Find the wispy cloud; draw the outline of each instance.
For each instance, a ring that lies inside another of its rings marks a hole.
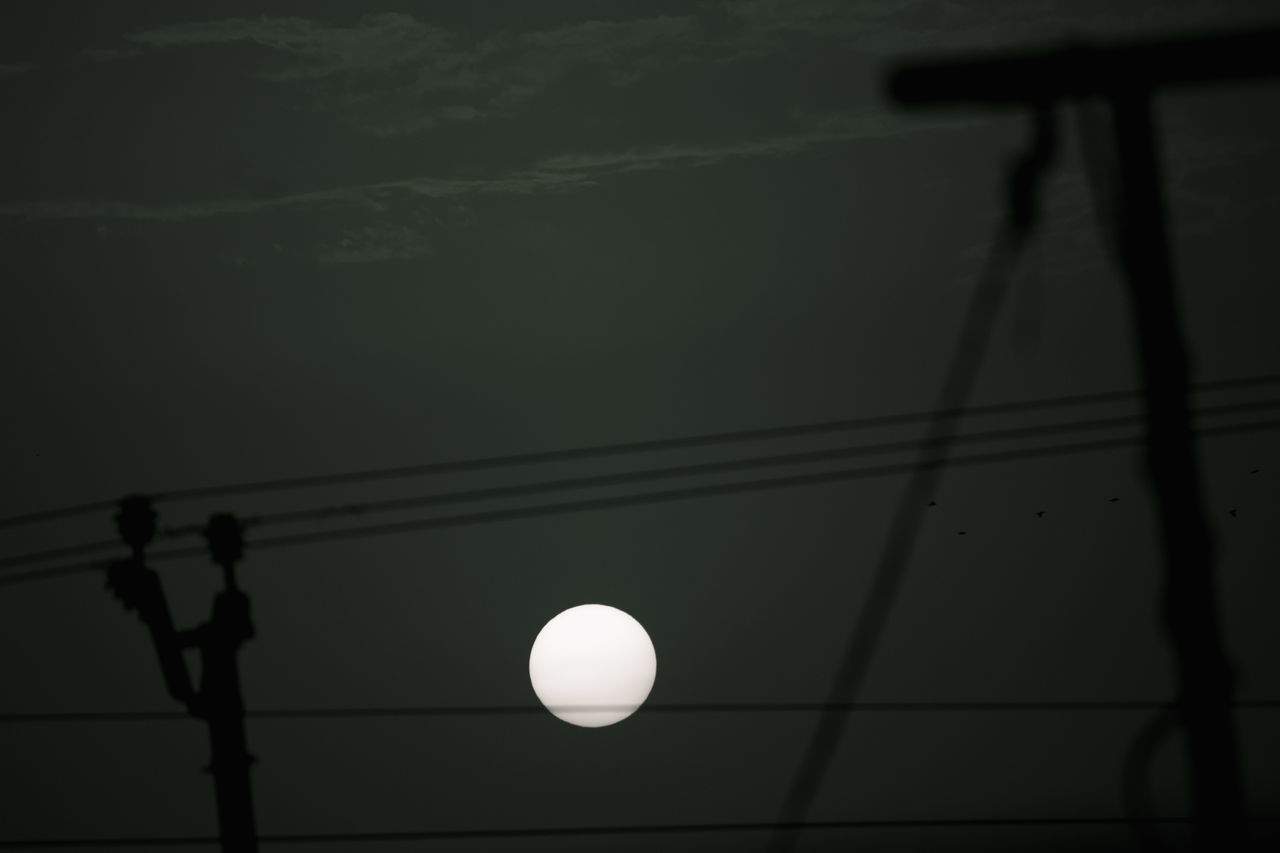
[[[301,84],[339,76],[346,77],[340,89],[327,89],[353,122],[380,136],[418,132],[443,124],[514,115],[576,67],[591,65],[613,86],[632,83],[661,61],[663,50],[694,41],[693,21],[685,17],[663,16],[622,21],[583,21],[549,29],[519,33],[501,31],[467,43],[456,33],[396,12],[367,16],[350,25],[334,25],[303,18],[260,17],[174,24],[127,35],[127,41],[154,50],[253,43],[277,55],[279,62],[260,76],[278,84]]]
[[[0,217],[19,217],[34,220],[73,219],[109,219],[173,222],[281,211],[351,207],[381,215],[399,201],[439,201],[466,212],[468,202],[486,197],[578,192],[593,188],[614,175],[646,171],[708,168],[735,161],[796,156],[824,146],[890,140],[908,135],[954,131],[981,126],[988,120],[980,116],[935,115],[909,118],[885,110],[808,117],[804,129],[738,141],[699,144],[685,143],[600,151],[569,152],[543,158],[527,168],[492,177],[464,178],[413,177],[256,198],[236,198],[153,204],[124,201],[41,201],[0,203]],[[1228,166],[1275,151],[1274,142],[1227,134],[1203,135],[1178,126],[1169,136],[1170,191],[1175,197],[1207,194],[1188,187],[1188,177],[1219,165]],[[1060,184],[1051,202],[1056,219],[1082,218],[1087,208],[1083,185]]]
[[[464,35],[404,13],[384,12],[341,23],[302,17],[243,17],[175,23],[125,35],[126,49],[107,48],[93,51],[100,59],[117,58],[137,53],[251,44],[262,48],[264,63],[255,73],[272,83],[300,87],[325,108],[337,110],[351,125],[382,137],[404,135],[452,124],[519,116],[575,72],[588,71],[584,77],[613,87],[629,86],[675,67],[720,67],[741,59],[791,58],[834,46],[841,54],[881,58],[937,49],[972,49],[1007,44],[1212,23],[1229,14],[1217,0],[1184,0],[1178,3],[1106,4],[1084,11],[1062,0],[1027,0],[1017,3],[965,0],[744,0],[691,6],[688,13],[618,20],[586,20],[530,31],[496,29],[481,35]]]
[[[322,248],[317,258],[321,263],[332,264],[372,263],[385,261],[413,259],[433,254],[434,248],[420,225],[408,225],[379,221],[359,228],[347,230],[334,244]]]
[[[594,184],[586,175],[568,170],[531,170],[491,179],[461,179],[417,177],[260,198],[219,199],[147,205],[134,202],[85,200],[0,203],[0,217],[18,217],[33,220],[68,219],[118,219],[163,222],[180,222],[207,218],[250,214],[287,209],[312,209],[343,206],[359,206],[376,213],[383,212],[389,199],[396,196],[436,200],[492,195],[525,195],[537,192],[570,191]]]
[[[713,166],[730,160],[795,155],[816,147],[836,143],[884,139],[927,131],[965,128],[985,124],[982,118],[936,116],[926,120],[907,119],[884,112],[868,112],[855,115],[833,115],[821,117],[807,130],[737,142],[705,145],[674,145],[600,153],[558,155],[539,162],[542,170],[578,170],[597,175],[602,173]]]
[[[247,41],[287,55],[297,61],[270,75],[274,79],[320,77],[347,72],[384,70],[411,63],[429,63],[454,53],[455,36],[450,32],[399,13],[384,13],[365,17],[352,26],[330,26],[309,19],[290,17],[237,18],[212,21],[179,23],[127,35],[128,41],[154,48],[225,44]]]
[[[468,198],[572,192],[587,190],[614,173],[708,167],[735,160],[789,156],[834,143],[891,138],[904,134],[972,126],[981,122],[971,118],[935,118],[928,121],[905,120],[881,112],[850,116],[827,116],[813,122],[807,131],[717,144],[684,144],[601,152],[570,153],[544,158],[527,169],[489,178],[447,178],[415,177],[267,197],[194,201],[152,205],[121,201],[49,201],[0,203],[0,217],[20,217],[35,220],[62,219],[123,219],[170,222],[259,213],[276,210],[360,206],[376,214],[384,212],[391,201],[398,198],[449,201],[462,206]]]

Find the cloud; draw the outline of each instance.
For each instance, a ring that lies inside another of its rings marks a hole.
[[[575,69],[590,67],[604,83],[617,87],[631,85],[658,68],[681,59],[680,49],[695,42],[694,25],[690,18],[668,16],[624,21],[588,21],[542,30],[515,34],[501,32],[468,46],[435,52],[430,60],[413,64],[413,80],[398,86],[377,85],[348,96],[345,104],[354,121],[367,131],[382,137],[413,133],[447,124],[517,116]]]
[[[691,43],[695,37],[691,18],[664,16],[623,21],[584,21],[548,29],[519,33],[499,32],[466,44],[453,32],[398,12],[365,16],[351,25],[333,25],[296,17],[239,18],[174,24],[127,35],[126,40],[154,50],[253,43],[276,54],[283,62],[260,76],[278,84],[301,84],[341,75],[345,78],[336,99],[352,121],[380,136],[417,132],[444,124],[513,115],[576,67],[591,65],[603,70],[603,79],[615,86],[631,84],[659,62],[659,53],[673,45]]]
[[[348,72],[383,70],[410,63],[425,62],[452,50],[454,36],[449,31],[420,22],[410,16],[397,13],[384,13],[364,17],[350,27],[328,26],[305,18],[237,18],[214,21],[180,23],[127,35],[128,41],[154,48],[225,44],[249,42],[295,58],[298,62],[268,76],[279,80],[326,76]]]
[[[600,61],[608,61],[630,51],[658,48],[674,43],[689,43],[694,37],[693,23],[690,18],[681,16],[660,16],[651,18],[622,21],[585,21],[546,30],[522,34],[518,40],[520,46],[529,50],[540,50]]]
[[[576,72],[611,88],[630,86],[663,71],[699,64],[720,66],[742,60],[808,56],[825,45],[845,57],[858,54],[878,58],[938,50],[977,49],[1014,43],[1044,42],[1073,35],[1102,34],[1204,25],[1229,15],[1216,0],[1184,0],[1178,3],[1105,4],[1083,11],[1062,0],[1027,0],[1018,3],[966,0],[727,0],[718,4],[689,4],[688,13],[619,20],[582,20],[530,31],[494,30],[479,36],[463,35],[403,13],[385,12],[342,23],[302,17],[243,17],[175,23],[125,35],[132,50],[160,51],[251,44],[261,48],[268,63],[256,72],[260,78],[279,85],[296,86],[354,126],[380,137],[419,133],[446,125],[516,117]],[[100,50],[102,58],[128,51]]]
[[[434,248],[419,226],[397,225],[386,222],[378,222],[346,231],[335,244],[322,248],[317,259],[324,264],[341,264],[364,263],[411,259],[433,254]]]
[[[465,200],[488,196],[575,192],[595,187],[608,174],[637,171],[707,167],[738,159],[795,155],[817,146],[850,141],[884,139],[910,133],[975,126],[981,119],[936,117],[927,121],[906,120],[880,112],[848,116],[822,116],[806,131],[710,145],[684,144],[592,153],[571,153],[544,158],[530,168],[491,178],[446,178],[416,177],[260,198],[207,200],[150,205],[135,202],[70,200],[0,203],[0,217],[20,217],[32,220],[75,219],[117,219],[174,222],[291,209],[309,209],[342,206],[360,206],[378,214],[385,211],[390,198],[446,200],[465,210]]]
[[[111,219],[175,222],[294,209],[358,206],[376,213],[385,212],[392,198],[448,201],[458,210],[467,210],[466,200],[489,196],[576,192],[589,189],[612,173],[708,167],[734,160],[795,155],[818,146],[861,140],[885,139],[905,134],[968,127],[983,123],[981,119],[940,117],[907,120],[882,112],[847,115],[819,116],[806,131],[717,144],[677,144],[640,149],[555,155],[538,161],[530,168],[490,178],[449,178],[415,177],[260,198],[222,199],[148,205],[138,202],[73,200],[0,203],[0,217],[19,217],[31,220],[80,219]]]
[[[794,155],[815,147],[836,143],[883,139],[930,130],[958,129],[986,124],[983,118],[936,116],[926,120],[902,118],[889,113],[876,111],[852,115],[831,115],[820,117],[807,130],[743,141],[708,145],[676,145],[600,153],[559,155],[542,161],[537,165],[544,170],[580,170],[587,173],[621,172],[711,166],[737,159]]]
[[[24,218],[30,220],[115,219],[160,222],[181,222],[208,218],[260,213],[278,210],[357,206],[379,213],[385,211],[387,199],[397,196],[410,198],[440,200],[491,195],[524,195],[540,192],[561,192],[584,188],[595,183],[585,175],[568,169],[548,170],[534,169],[495,178],[461,179],[420,177],[339,187],[270,197],[190,201],[147,205],[139,202],[74,200],[0,203],[0,217]]]
[[[481,178],[441,178],[420,176],[259,198],[236,198],[153,204],[123,201],[41,201],[0,203],[0,217],[18,217],[34,220],[77,219],[109,219],[174,222],[279,211],[358,207],[380,215],[398,200],[439,201],[472,217],[469,202],[486,197],[578,192],[597,186],[612,175],[644,171],[706,168],[741,160],[795,156],[820,147],[864,141],[889,140],[907,135],[958,130],[985,125],[987,119],[981,116],[938,115],[909,118],[883,110],[852,114],[833,114],[808,117],[808,127],[789,133],[708,144],[685,143],[607,151],[565,153],[543,158],[528,168],[503,175]],[[1241,158],[1269,153],[1275,146],[1263,140],[1225,135],[1195,137],[1177,133],[1168,140],[1175,155],[1170,191],[1176,197],[1189,196],[1184,177],[1191,172],[1239,162]],[[1057,219],[1083,217],[1087,206],[1082,186],[1069,182],[1058,186],[1050,204]]]

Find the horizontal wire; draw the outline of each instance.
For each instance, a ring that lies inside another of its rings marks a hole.
[[[1192,825],[1193,818],[1177,816],[1134,819],[1123,817],[1066,817],[938,819],[880,819],[831,821],[777,822],[555,827],[348,833],[296,834],[258,834],[258,844],[337,843],[516,838],[747,832],[903,829],[913,828],[932,829],[1068,827],[1148,825]],[[71,847],[119,847],[216,845],[220,842],[218,836],[173,836],[146,838],[50,839],[11,840],[0,841],[0,849]],[[1280,816],[1250,816],[1240,819],[1245,824],[1280,824]]]
[[[938,417],[985,416],[1138,399],[1140,390],[1124,390],[965,407],[947,411],[907,413],[748,430],[701,434],[692,436],[507,455],[446,462],[421,464],[330,474],[237,483],[174,490],[149,494],[154,501],[172,501],[384,480],[636,453],[689,448],[914,423]],[[118,505],[118,498],[77,504],[0,519],[0,529],[113,509]],[[1217,391],[1264,385],[1280,384],[1280,373],[1195,383],[1191,386],[1195,392]]]
[[[913,439],[810,451],[805,451],[599,475],[593,475],[522,484],[353,503],[249,516],[244,519],[248,527],[323,520],[346,515],[366,515],[400,510],[551,493],[561,491],[624,485],[664,479],[730,473],[758,468],[805,464],[862,456],[888,455],[929,448],[937,441]],[[1024,440],[1066,433],[1114,428],[1142,423],[1142,416],[1118,416],[1035,426],[992,430],[955,436],[952,443],[963,444]],[[95,542],[44,550],[0,559],[0,568],[11,568],[47,560],[121,548],[118,539],[106,539]],[[1280,407],[1280,399],[1202,407],[1193,411],[1196,417],[1252,413]],[[161,531],[160,538],[173,539],[199,535],[203,529],[197,525],[181,525]]]
[[[856,713],[948,713],[1109,712],[1163,710],[1178,708],[1175,701],[1135,700],[1131,701],[1073,701],[953,702],[759,703],[645,703],[636,710],[636,714],[735,713],[807,713],[837,711]],[[630,711],[632,706],[544,706],[540,704],[498,706],[426,706],[418,707],[245,710],[247,719],[338,719],[541,715],[548,712],[607,712]],[[180,711],[90,712],[0,713],[0,723],[136,722],[191,720],[193,715]],[[1231,704],[1236,709],[1280,710],[1280,700],[1239,700]]]
[[[915,470],[919,463],[896,463],[884,465],[653,492],[609,498],[599,498],[414,520],[308,533],[249,539],[245,547],[260,549],[288,547],[409,532],[432,530],[575,513],[600,511],[676,501],[841,482],[905,473]],[[932,466],[949,468],[1042,458],[1134,446],[1145,441],[1143,435],[1122,438],[1070,443],[1029,449],[976,454],[923,463]],[[0,575],[0,585],[99,570],[106,567],[107,560],[85,562]],[[1197,437],[1212,437],[1280,429],[1280,419],[1247,423],[1195,428],[1192,432]],[[150,563],[200,556],[206,552],[203,547],[190,546],[150,552],[146,557]]]

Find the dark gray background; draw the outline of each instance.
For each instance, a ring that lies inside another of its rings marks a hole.
[[[935,51],[1194,32],[1277,21],[1271,2],[1079,2],[411,3],[151,2],[6,4],[0,26],[0,265],[4,378],[0,516],[147,491],[923,410],[933,405],[981,259],[1001,212],[1002,169],[1026,138],[1020,117],[957,112],[900,116],[881,93],[891,59]],[[652,703],[817,702],[825,697],[903,480],[887,478],[253,553],[242,566],[259,633],[241,655],[245,698],[251,709],[530,704],[526,654],[538,628],[562,608],[594,600],[623,608],[647,626],[660,656]],[[1175,689],[1157,618],[1157,532],[1135,449],[952,470],[945,477],[860,699],[904,702],[1165,700]],[[250,722],[259,828],[265,834],[773,821],[816,718],[812,713],[642,713],[612,728],[583,731],[546,716]],[[1122,756],[1148,712],[917,712],[855,714],[809,817],[819,820],[1118,816]],[[1280,172],[1276,84],[1171,93],[1158,103],[1177,276],[1198,381],[1280,372],[1276,327]],[[204,731],[198,722],[0,723],[0,839],[211,835],[216,829]],[[1048,218],[995,331],[974,401],[996,403],[1137,386],[1125,292],[1105,259],[1075,147],[1067,146],[1047,188]],[[88,574],[0,589],[0,713],[171,710],[145,631]],[[1280,699],[1274,623],[1278,449],[1271,433],[1204,441],[1201,460],[1219,552],[1226,636],[1243,699]],[[906,428],[601,462],[162,506],[162,525],[197,522],[215,510],[253,512],[918,435]],[[832,831],[806,834],[800,849],[1018,849],[1128,842],[1122,828]],[[439,842],[439,850],[761,849],[764,834]],[[1238,716],[1250,813],[1280,813],[1280,716],[1249,709]],[[199,558],[160,566],[179,624],[206,619],[217,570]],[[3,532],[6,555],[112,536],[109,513]],[[1186,810],[1180,743],[1170,743],[1150,768],[1159,811]],[[971,423],[992,428],[1138,411],[1120,404]],[[1270,399],[1271,389],[1201,395],[1200,404]],[[350,849],[427,849],[393,842]]]

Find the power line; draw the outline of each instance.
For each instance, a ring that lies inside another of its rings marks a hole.
[[[603,835],[672,834],[775,831],[780,829],[805,830],[896,829],[918,828],[1043,827],[1123,825],[1131,822],[1124,818],[1107,817],[1103,818],[1029,818],[860,820],[797,822],[789,824],[775,822],[699,824],[649,825],[614,827],[577,827],[498,830],[470,830],[330,835],[291,835],[263,836],[259,839],[263,844],[333,841],[435,840],[473,838],[513,838]],[[1185,817],[1151,818],[1149,823],[1168,824],[1189,824],[1191,820]],[[1258,823],[1277,823],[1280,818],[1261,817],[1246,819]]]
[[[173,501],[368,482],[603,457],[813,435],[850,430],[917,423],[935,416],[954,418],[1030,412],[1039,410],[1134,400],[1142,394],[1140,390],[1123,390],[957,408],[938,412],[917,412],[747,430],[703,434],[683,437],[496,456],[446,462],[419,464],[339,473],[226,484],[149,493],[152,501]],[[81,503],[0,519],[0,529],[115,509],[117,499]],[[1191,387],[1200,393],[1280,384],[1280,373],[1197,383]]]
[[[537,828],[310,834],[264,834],[257,837],[259,844],[340,843],[481,839],[503,839],[624,835],[746,833],[789,831],[1003,828],[1049,828],[1107,826],[1128,826],[1136,823],[1158,825],[1191,825],[1190,817],[1172,816],[1134,820],[1122,817],[1072,817],[843,820],[835,821],[678,824],[610,826],[543,827]],[[185,846],[203,846],[219,844],[217,836],[173,836],[165,837],[74,839],[40,839],[0,841],[0,849],[39,848]],[[1259,825],[1280,823],[1280,818],[1269,816],[1245,817],[1245,822]]]
[[[1152,700],[1103,701],[925,702],[861,702],[839,703],[811,702],[775,703],[646,703],[637,710],[636,714],[810,713],[831,711],[857,713],[1050,713],[1150,711],[1177,709],[1177,702]],[[420,706],[372,708],[290,709],[245,710],[246,718],[268,720],[469,717],[542,715],[549,709],[541,704],[496,706]],[[180,711],[124,711],[120,712],[80,712],[0,713],[0,723],[148,722],[190,720],[191,714]],[[1233,706],[1240,709],[1269,710],[1280,709],[1280,700],[1237,700]],[[611,706],[558,706],[553,710],[598,711],[620,710]]]
[[[247,547],[258,549],[289,547],[326,542],[585,512],[599,511],[676,501],[849,481],[912,472],[917,463],[896,463],[883,465],[669,490],[616,497],[590,499],[339,529],[252,539],[247,542]],[[1023,450],[1003,451],[928,461],[927,465],[942,468],[982,465],[1128,447],[1143,443],[1142,435],[1122,438],[1070,443]],[[0,585],[98,570],[106,565],[105,559],[0,575]],[[1280,419],[1198,428],[1192,434],[1201,437],[1214,437],[1280,429]],[[199,545],[155,551],[148,554],[148,561],[157,562],[203,556],[207,550]]]
[[[325,520],[344,515],[367,515],[408,509],[545,494],[561,491],[624,485],[664,479],[732,473],[757,468],[807,464],[857,457],[888,455],[927,449],[937,444],[937,439],[914,439],[735,459],[722,461],[586,476],[487,488],[369,501],[255,515],[245,518],[247,527]],[[1141,416],[1118,416],[1036,426],[992,430],[955,436],[951,443],[966,444],[1025,440],[1067,433],[1117,428],[1141,423]],[[118,539],[105,540],[44,550],[0,559],[0,568],[12,568],[53,559],[119,549]],[[1194,413],[1200,416],[1254,413],[1280,407],[1280,399],[1202,407]],[[198,535],[203,528],[195,524],[162,530],[161,538],[175,539]]]
[[[424,496],[390,499],[258,515],[246,519],[251,524],[269,525],[326,519],[339,515],[358,515],[464,502],[541,494],[565,490],[623,485],[662,479],[731,473],[765,467],[808,464],[856,457],[889,455],[928,448],[935,440],[909,440],[744,458],[723,461],[581,477]],[[1016,441],[1074,432],[1107,429],[1138,424],[1143,419],[1139,416],[1120,416],[1039,426],[992,430],[956,436],[955,443],[978,443]],[[1257,402],[1204,407],[1196,412],[1200,415],[1249,414],[1280,407],[1280,399]]]

